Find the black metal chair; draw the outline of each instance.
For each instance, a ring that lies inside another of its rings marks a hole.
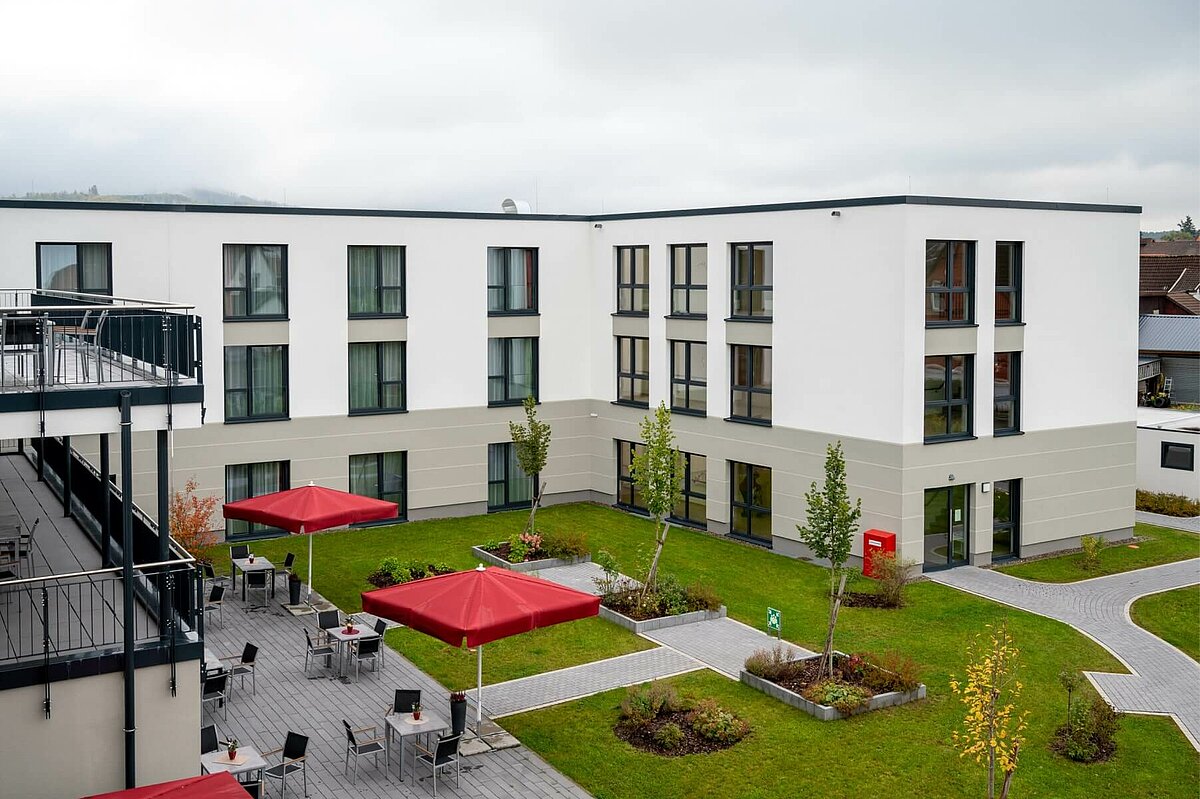
[[[249,674],[252,678],[252,694],[255,693],[256,686],[255,673],[256,675],[255,663],[258,647],[248,642],[244,646],[243,653],[239,656],[231,656],[221,657],[220,660],[230,662],[230,676],[241,676],[240,688],[244,688],[244,677]]]
[[[308,795],[307,786],[306,751],[309,737],[288,731],[283,747],[263,753],[264,759],[275,754],[281,754],[281,763],[266,768],[263,773],[268,779],[281,781],[282,796],[286,797],[287,777],[297,772],[302,774],[303,781],[304,795]]]
[[[414,689],[396,689],[394,696],[394,700],[392,705],[388,712],[397,713],[412,713],[416,705],[420,705],[421,695],[421,691]]]
[[[209,725],[201,728],[201,755],[219,750],[219,743],[215,725]]]
[[[461,766],[458,751],[459,744],[461,739],[461,735],[447,735],[439,738],[432,750],[427,749],[419,744],[414,744],[414,770],[418,763],[431,769],[433,780],[433,796],[436,797],[437,777],[439,772],[453,765],[455,769],[456,779],[456,788],[460,786]]]
[[[206,675],[202,688],[202,707],[211,703],[216,703],[218,707],[224,707],[224,716],[227,720],[228,710],[228,672],[222,671]]]
[[[374,629],[376,633],[382,641],[387,629],[387,623],[382,619],[377,619],[374,626]],[[379,653],[379,667],[381,671],[384,667],[384,654],[386,650],[386,646],[381,646]]]
[[[214,612],[223,619],[223,598],[225,591],[225,586],[221,585],[213,585],[210,591],[209,597],[206,601],[203,609],[205,614],[210,612]]]
[[[317,617],[318,637],[318,642],[325,643],[329,641],[331,637],[327,634],[326,630],[341,626],[341,618],[338,610],[334,609],[325,611],[318,611]]]
[[[376,768],[378,768],[378,755],[386,751],[385,738],[378,734],[378,728],[375,724],[359,728],[352,728],[347,720],[342,719],[347,736],[344,775],[348,769],[351,756],[354,756],[354,774],[351,782],[355,784],[357,779],[358,759],[364,756],[374,756]],[[359,740],[357,735],[368,731],[372,734],[371,738]]]
[[[336,650],[332,645],[326,644],[314,645],[311,634],[305,628],[306,647],[304,670],[307,675],[310,661],[315,662],[318,657],[324,657],[328,660],[336,654]]]
[[[219,584],[223,585],[226,581],[226,577],[223,575],[217,575],[214,568],[211,563],[204,563],[202,566],[204,578],[214,585]]]
[[[373,673],[376,669],[380,650],[381,638],[377,637],[361,638],[351,646],[351,656],[354,662],[356,681],[359,676],[362,662],[370,660]]]
[[[262,590],[263,600],[261,605],[252,606],[247,608],[247,610],[262,607],[266,607],[268,603],[267,596],[267,592],[270,586],[269,574],[265,571],[253,571],[245,574],[243,579],[246,581],[246,588],[251,591]]]

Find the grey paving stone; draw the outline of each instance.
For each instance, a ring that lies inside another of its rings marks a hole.
[[[732,679],[737,680],[747,657],[756,650],[773,648],[779,643],[777,639],[747,625],[728,618],[720,618],[646,633],[645,637],[684,653]],[[796,657],[810,656],[812,652],[785,641],[781,644],[793,652]]]
[[[1087,672],[1087,676],[1113,706],[1123,712],[1165,714],[1172,716],[1195,747],[1200,750],[1200,664],[1179,650],[1133,623],[1127,614],[1130,603],[1142,596],[1200,583],[1200,559],[1194,559],[1066,584],[1041,583],[1019,579],[997,571],[963,567],[926,574],[933,581],[1069,624],[1100,643],[1126,665],[1132,673],[1127,675]]]

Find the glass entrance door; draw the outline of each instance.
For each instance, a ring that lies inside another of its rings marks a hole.
[[[924,502],[924,568],[928,570],[956,566],[967,562],[969,521],[968,508],[968,486],[961,485],[926,490]]]

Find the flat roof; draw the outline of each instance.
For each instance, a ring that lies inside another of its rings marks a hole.
[[[0,199],[0,208],[202,213],[426,218],[433,219],[494,219],[592,222],[694,216],[703,216],[894,205],[918,205],[1134,214],[1141,214],[1141,206],[904,195],[875,197],[663,210],[585,215],[573,214],[511,214],[491,212],[334,208],[283,206],[140,203],[7,199]]]
[[[1200,434],[1200,413],[1139,406],[1137,410],[1137,427],[1142,428],[1150,428]]]

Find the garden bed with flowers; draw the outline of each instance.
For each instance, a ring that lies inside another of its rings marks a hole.
[[[641,750],[668,757],[713,752],[729,748],[751,733],[748,723],[710,698],[696,701],[680,697],[669,683],[653,682],[643,685],[630,687],[621,705],[620,717],[613,733],[620,739]]]
[[[590,561],[591,557],[586,536],[580,533],[563,532],[559,533],[534,534],[523,532],[505,540],[496,540],[472,547],[473,556],[485,563],[521,572],[529,572],[549,568],[572,565]]]

